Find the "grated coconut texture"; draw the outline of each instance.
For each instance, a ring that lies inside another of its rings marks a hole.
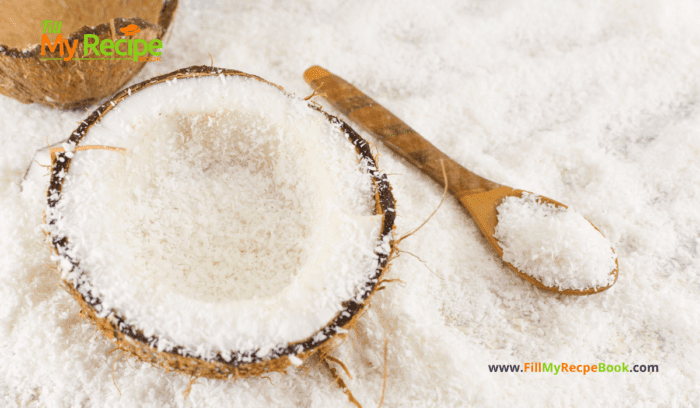
[[[536,194],[524,193],[521,197],[506,197],[497,208],[498,218],[494,236],[503,250],[503,259],[521,271],[536,278],[546,286],[559,288],[560,290],[571,289],[583,290],[608,286],[614,282],[615,276],[611,273],[616,266],[615,257],[609,242],[580,214],[571,208],[565,208],[542,202]]]
[[[117,344],[141,356],[142,345],[129,346],[130,339],[145,343],[161,356],[168,352],[174,357],[160,358],[160,364],[199,376],[221,377],[253,374],[283,368],[289,361],[270,361],[292,354],[305,356],[346,327],[375,288],[389,257],[394,205],[384,176],[377,170],[366,144],[347,125],[260,79],[239,72],[206,67],[191,67],[133,86],[99,108],[63,145],[67,153],[58,155],[48,195],[47,224],[62,278],[86,312]],[[105,150],[75,150],[78,145],[107,145],[127,150],[124,156]],[[218,363],[214,370],[197,368],[195,362],[180,363],[178,356]]]
[[[149,63],[130,84],[192,64],[213,64],[255,73],[302,97],[312,94],[301,74],[316,63],[344,78],[391,111],[460,164],[493,181],[537,193],[571,206],[600,229],[618,253],[619,279],[611,289],[593,296],[569,297],[543,291],[523,281],[495,253],[461,205],[450,196],[423,229],[401,243],[401,249],[419,256],[426,265],[405,253],[393,261],[388,278],[401,278],[371,298],[372,305],[333,355],[345,363],[353,377],[341,376],[365,408],[378,407],[382,392],[384,339],[388,337],[387,382],[383,407],[698,407],[700,375],[700,319],[700,208],[700,106],[698,102],[700,47],[697,2],[688,1],[494,1],[382,2],[361,0],[352,2],[279,2],[181,1],[160,63]],[[87,320],[79,318],[80,307],[60,286],[60,276],[49,267],[51,251],[43,245],[42,212],[46,204],[47,170],[37,165],[36,178],[22,179],[37,150],[65,139],[86,116],[86,111],[57,111],[0,97],[0,392],[0,407],[272,407],[299,408],[354,407],[321,365],[309,358],[301,367],[234,381],[199,378],[184,399],[191,378],[123,356],[114,363],[114,386],[111,366],[120,353]],[[387,172],[397,203],[397,238],[419,226],[441,201],[441,187],[365,133],[359,133],[378,147],[379,167]],[[659,373],[491,373],[487,365],[528,362],[583,364],[659,364]]]

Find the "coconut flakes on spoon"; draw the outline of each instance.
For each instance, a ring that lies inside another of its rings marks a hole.
[[[506,197],[498,207],[498,220],[494,236],[503,250],[503,259],[521,271],[539,280],[546,286],[557,287],[561,290],[571,289],[582,290],[608,286],[614,282],[615,276],[611,273],[616,267],[615,255],[608,240],[599,232],[582,215],[570,208],[565,208],[542,202],[537,195],[525,193],[520,197]]]

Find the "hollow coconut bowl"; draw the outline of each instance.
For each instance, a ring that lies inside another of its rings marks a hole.
[[[194,66],[132,85],[99,107],[73,132],[53,162],[46,215],[50,242],[64,285],[86,315],[117,347],[150,363],[197,377],[226,378],[253,376],[299,364],[315,353],[327,351],[334,340],[351,329],[381,282],[393,251],[395,202],[385,173],[378,171],[369,144],[344,122],[259,77],[228,69]]]
[[[80,60],[75,58],[99,58],[91,50],[85,55],[84,35],[96,35],[100,40],[143,40],[147,43],[155,39],[162,40],[171,23],[179,0],[113,1],[104,0],[87,2],[72,0],[57,1],[43,0],[29,3],[17,0],[0,2],[0,93],[26,103],[37,103],[62,109],[73,109],[93,104],[117,91],[143,68],[145,61],[122,60],[114,53],[114,59]],[[58,45],[52,52],[50,47],[56,42],[59,32],[65,42],[72,46],[77,41],[73,59],[65,61],[69,54],[64,42],[63,55]],[[42,47],[42,34],[47,34],[50,46]],[[120,52],[127,52],[128,46],[126,42],[120,45]]]

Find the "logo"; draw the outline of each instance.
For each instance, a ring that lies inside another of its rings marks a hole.
[[[139,27],[134,24],[131,24],[126,27],[121,28],[120,31],[126,36],[132,36],[141,31]]]
[[[77,60],[84,61],[103,60],[140,61],[160,61],[163,45],[161,39],[154,39],[148,42],[144,39],[121,38],[116,40],[108,39],[101,39],[95,34],[85,34],[83,38],[83,57],[75,55],[78,48],[79,40],[74,38],[72,45],[62,37],[61,30],[62,21],[43,20],[42,24],[41,55],[45,57],[47,47],[50,52],[58,51],[61,57],[49,58],[41,58],[41,60],[62,60],[66,61]],[[132,37],[142,30],[135,24],[130,24],[119,29],[124,37]],[[58,35],[52,43],[48,36],[49,33]]]

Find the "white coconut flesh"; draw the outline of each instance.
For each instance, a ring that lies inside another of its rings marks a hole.
[[[311,337],[343,311],[343,302],[356,297],[378,269],[377,247],[389,248],[379,240],[383,216],[374,214],[374,185],[366,167],[342,129],[302,100],[288,96],[270,84],[239,76],[178,79],[151,86],[124,99],[80,140],[80,145],[99,145],[126,148],[126,155],[106,150],[75,151],[57,205],[48,209],[52,236],[65,236],[70,244],[61,257],[63,278],[72,283],[81,278],[80,293],[99,297],[101,304],[96,307],[102,318],[116,311],[127,324],[157,339],[159,352],[177,347],[190,355],[207,360],[218,354],[228,362],[232,352],[254,352],[262,359],[273,349]],[[79,267],[72,268],[68,257],[79,260]]]

